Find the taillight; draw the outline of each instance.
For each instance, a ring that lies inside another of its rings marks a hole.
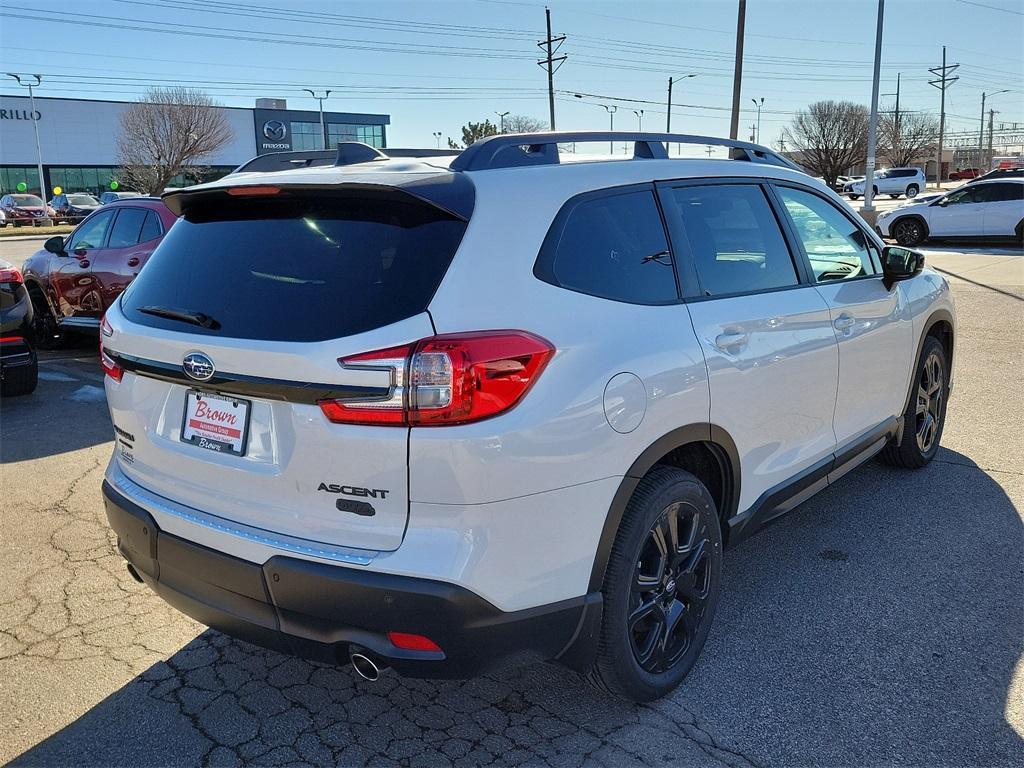
[[[339,359],[344,368],[388,371],[392,377],[388,397],[380,400],[324,400],[319,404],[327,418],[335,423],[389,425],[396,426],[439,426],[468,423],[497,415],[510,409],[518,403],[538,378],[556,349],[546,340],[524,331],[490,331],[453,334],[427,338],[414,345],[386,349]]]
[[[23,284],[24,282],[21,272],[15,268],[4,268],[0,270],[0,283],[4,283]]]
[[[396,632],[387,632],[388,638],[394,646],[404,650],[438,652],[442,652],[442,649],[432,640],[425,636],[416,634]]]
[[[113,330],[105,316],[101,320],[100,332],[99,353],[100,360],[105,374],[117,382],[121,381],[123,374],[123,368],[112,359],[106,352],[103,345],[103,338],[112,336]]]

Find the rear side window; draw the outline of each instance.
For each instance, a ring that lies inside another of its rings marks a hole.
[[[465,232],[466,222],[401,192],[368,190],[341,192],[317,190],[308,194],[294,193],[264,198],[230,198],[226,195],[205,202],[199,210],[191,209],[171,228],[137,278],[123,294],[122,309],[132,322],[175,331],[236,338],[304,342],[320,341],[355,334],[392,323],[425,311]],[[152,307],[207,315],[206,327],[184,323],[139,310]]]
[[[118,213],[111,232],[108,244],[108,248],[124,248],[137,244],[140,240],[139,235],[147,214],[147,210],[136,208],[121,208]]]
[[[1024,199],[1024,184],[1004,183],[980,185],[974,189],[974,202],[1004,202]]]
[[[752,184],[721,184],[719,185],[678,187],[672,191],[689,245],[703,295],[712,296],[754,292],[798,285],[798,279],[794,264],[775,217],[761,188]]]
[[[662,304],[678,301],[678,294],[673,267],[662,220],[652,190],[640,190],[589,196],[570,203],[558,216],[544,243],[534,271],[538,278],[569,290],[616,301],[639,304]]]
[[[148,211],[139,237],[139,242],[144,243],[159,237],[162,233],[162,228],[158,214],[152,211]]]

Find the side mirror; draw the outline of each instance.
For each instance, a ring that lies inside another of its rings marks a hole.
[[[891,289],[892,285],[899,281],[909,279],[921,273],[925,264],[924,254],[914,250],[898,246],[886,246],[882,251],[883,281],[887,289]]]
[[[44,249],[49,252],[61,256],[66,256],[68,255],[64,247],[64,238],[58,235],[50,238],[44,242]]]

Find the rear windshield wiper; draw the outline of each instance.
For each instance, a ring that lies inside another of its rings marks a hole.
[[[220,323],[210,316],[200,312],[192,312],[184,310],[179,310],[157,306],[145,306],[138,308],[139,312],[155,316],[187,323],[213,330],[220,329]]]

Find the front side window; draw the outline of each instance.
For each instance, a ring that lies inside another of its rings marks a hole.
[[[652,191],[643,190],[585,198],[569,205],[557,218],[544,243],[534,271],[537,277],[552,284],[577,292],[617,301],[639,304],[662,304],[677,301],[678,294],[673,267],[664,228]]]
[[[765,195],[759,186],[752,184],[722,184],[718,185],[677,187],[672,191],[692,254],[702,292],[706,297],[761,291],[797,285],[799,281],[791,256]]]
[[[779,186],[777,190],[792,221],[809,260],[817,283],[875,274],[870,251],[870,243],[863,230],[827,201],[809,192],[788,187]]]
[[[967,188],[948,194],[942,201],[944,205],[949,205],[968,204],[977,202],[975,195],[975,188]]]
[[[109,227],[114,215],[114,211],[108,211],[96,215],[90,218],[85,222],[72,234],[72,238],[67,250],[72,251],[98,248],[102,247]]]

